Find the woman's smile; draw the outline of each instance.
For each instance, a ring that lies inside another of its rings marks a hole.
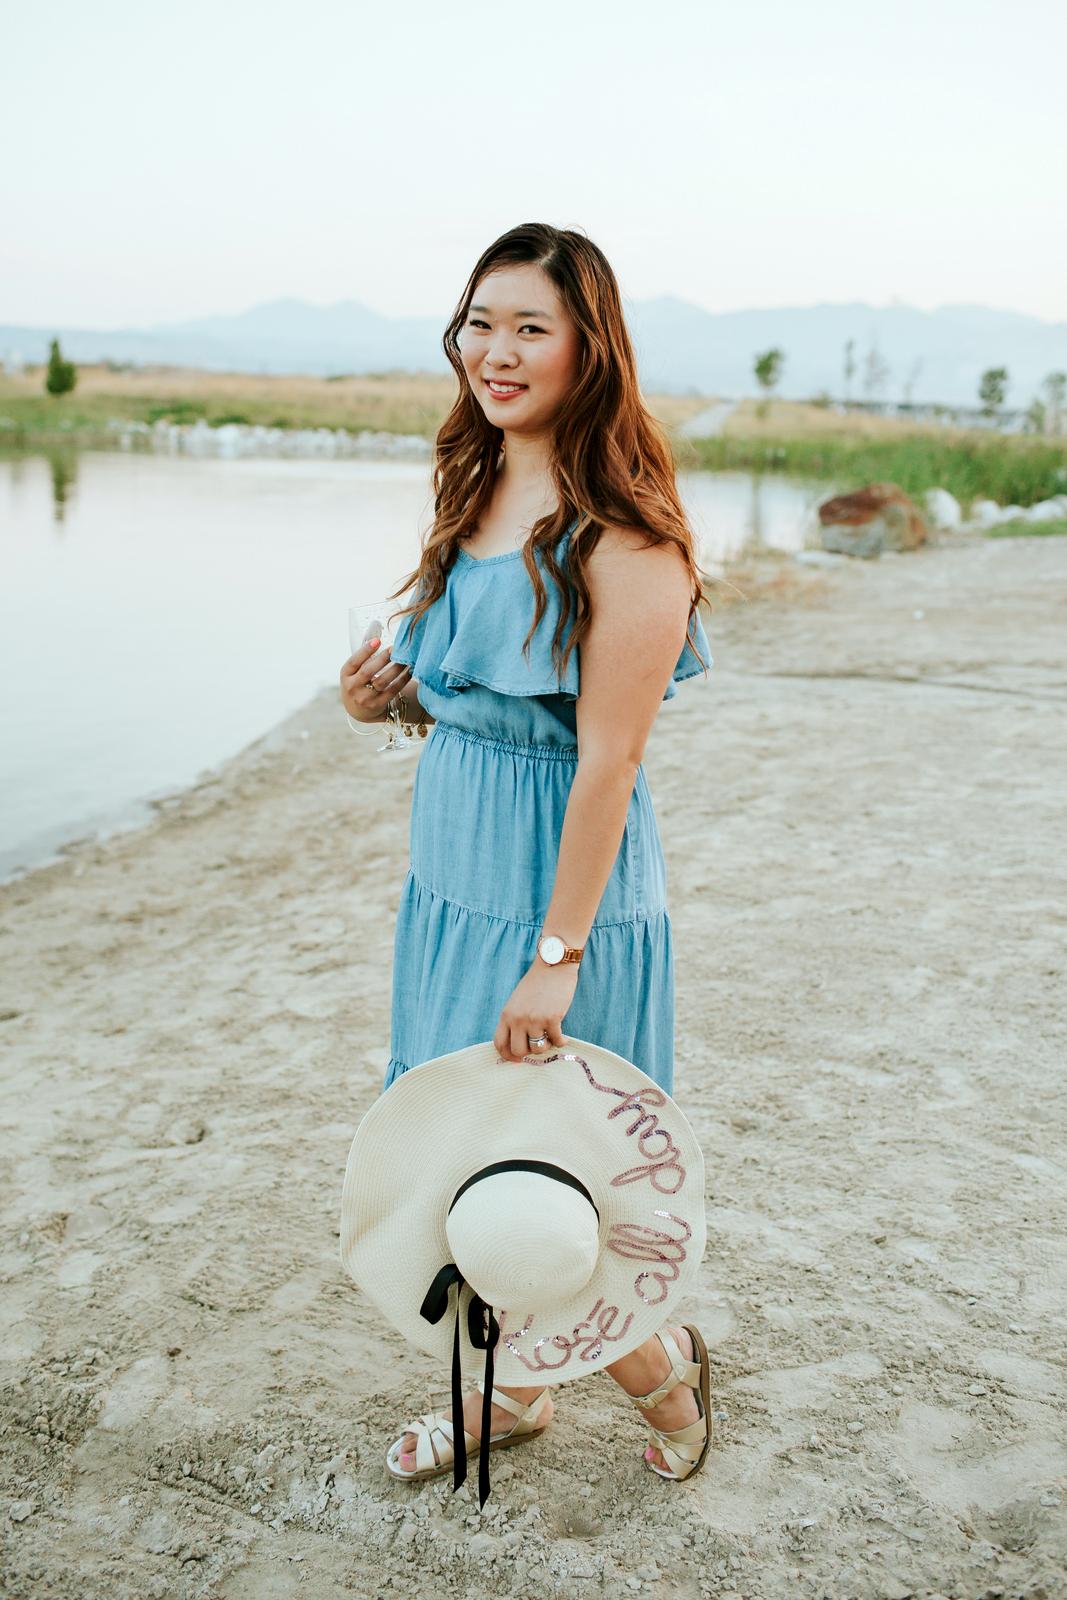
[[[529,386],[509,381],[489,378],[484,380],[489,391],[498,399],[509,399],[526,391]]]

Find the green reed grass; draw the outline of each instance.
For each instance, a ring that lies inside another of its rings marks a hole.
[[[1067,518],[1042,522],[1014,521],[997,525],[988,530],[990,537],[999,538],[1038,536],[1067,536]]]
[[[716,471],[774,472],[831,482],[841,491],[877,481],[891,481],[916,498],[932,487],[946,488],[968,509],[975,500],[988,498],[1002,505],[1015,504],[1025,507],[1067,491],[1067,439],[971,434],[941,438],[934,434],[919,434],[890,438],[811,435],[770,441],[731,436],[692,441],[685,463]]]

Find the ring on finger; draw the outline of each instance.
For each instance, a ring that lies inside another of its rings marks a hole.
[[[536,1038],[528,1036],[528,1042],[532,1048],[536,1050],[543,1049],[547,1043],[547,1036],[543,1034]]]

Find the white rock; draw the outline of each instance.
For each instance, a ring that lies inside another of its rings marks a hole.
[[[168,1142],[174,1145],[195,1144],[203,1140],[206,1132],[205,1122],[201,1118],[194,1116],[189,1116],[178,1120],[172,1125],[167,1134]]]
[[[1029,508],[1024,514],[1026,521],[1038,522],[1058,520],[1065,515],[1065,510],[1061,503],[1066,497],[1057,497],[1054,499],[1040,502]]]
[[[928,490],[925,496],[925,506],[931,521],[935,527],[946,529],[958,528],[962,521],[962,513],[960,503],[949,491],[939,487]]]
[[[8,1515],[12,1521],[20,1523],[26,1520],[36,1509],[36,1503],[31,1500],[14,1502],[10,1507]]]

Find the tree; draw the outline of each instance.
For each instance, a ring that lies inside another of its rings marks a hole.
[[[993,417],[1004,404],[1008,382],[1008,372],[1005,367],[987,369],[981,376],[978,392],[984,414],[989,418]]]
[[[1043,387],[1047,396],[1047,406],[1049,431],[1056,434],[1061,432],[1065,400],[1067,396],[1067,373],[1057,371],[1049,374],[1044,381]]]
[[[923,358],[918,358],[914,363],[908,374],[903,386],[904,392],[904,404],[910,407],[912,403],[913,392],[923,368]]]
[[[855,348],[855,340],[851,339],[846,342],[844,349],[844,375],[845,397],[846,404],[851,403],[851,393],[852,383],[856,370],[854,354]]]
[[[768,402],[772,397],[780,379],[785,360],[785,353],[775,346],[756,357],[754,364],[754,374],[765,396],[757,410],[760,417],[767,414]]]
[[[864,376],[863,383],[866,397],[869,402],[875,401],[883,390],[889,378],[891,369],[880,353],[876,344],[872,344],[864,363]]]
[[[61,353],[58,339],[52,339],[45,386],[48,392],[53,395],[59,396],[73,391],[76,385],[77,377],[75,364],[64,360]]]

